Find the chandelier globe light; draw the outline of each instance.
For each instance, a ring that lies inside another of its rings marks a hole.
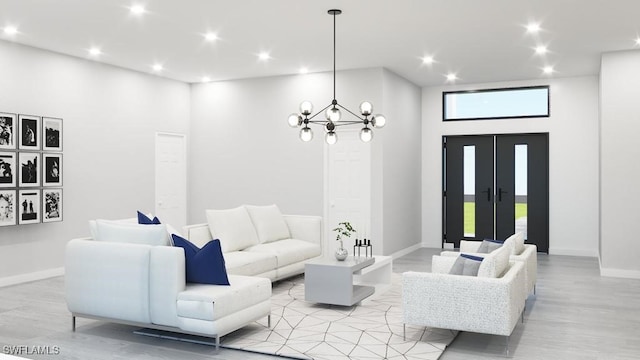
[[[345,107],[339,104],[336,98],[336,16],[343,12],[338,9],[330,9],[327,13],[333,16],[333,99],[331,103],[318,112],[313,113],[313,104],[309,101],[303,101],[300,105],[300,113],[291,113],[288,118],[288,123],[291,127],[300,128],[299,138],[303,141],[308,142],[313,139],[313,133],[308,124],[320,125],[326,130],[325,139],[327,144],[332,145],[336,143],[338,139],[336,131],[338,126],[352,125],[365,125],[361,129],[359,135],[360,139],[364,142],[369,142],[373,137],[373,133],[372,128],[381,128],[385,126],[386,122],[386,118],[380,114],[373,115],[373,106],[369,101],[364,101],[359,105],[360,116]],[[342,113],[341,109],[348,113],[358,120],[342,120]],[[325,120],[313,120],[319,115],[324,113]]]

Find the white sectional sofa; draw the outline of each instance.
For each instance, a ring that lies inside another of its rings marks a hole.
[[[215,238],[219,237],[230,286],[186,283],[185,252],[183,248],[170,246],[171,227],[164,224],[152,225],[138,225],[136,219],[90,221],[91,238],[74,239],[67,244],[65,255],[65,294],[68,308],[72,315],[74,332],[76,316],[214,338],[218,348],[220,337],[266,316],[270,319],[271,280],[277,280],[304,272],[304,261],[321,255],[322,223],[320,216],[281,215],[276,205],[256,206],[246,205],[234,209],[206,211],[209,223],[187,226],[185,232],[188,240],[200,248]]]
[[[97,241],[89,238],[71,240],[67,245],[65,253],[65,295],[68,308],[72,315],[72,325],[75,332],[75,317],[83,317],[176,332],[213,337],[218,348],[220,337],[270,314],[271,282],[265,278],[229,275],[230,286],[185,283],[185,257],[183,248],[168,246],[156,246],[126,242]]]
[[[207,210],[207,223],[186,226],[183,230],[186,239],[200,247],[212,239],[219,239],[225,259],[228,274],[265,277],[275,281],[295,275],[304,273],[304,262],[322,255],[322,218],[318,216],[282,215],[276,205],[264,206],[244,205],[236,208],[221,210]]]

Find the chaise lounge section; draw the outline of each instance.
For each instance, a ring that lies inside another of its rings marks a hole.
[[[71,240],[67,245],[65,255],[65,295],[68,308],[72,316],[72,327],[75,332],[76,317],[88,318],[175,332],[214,338],[217,350],[221,337],[259,319],[270,316],[271,282],[265,278],[236,275],[228,275],[230,286],[186,283],[184,250],[178,247],[102,241],[86,238]]]

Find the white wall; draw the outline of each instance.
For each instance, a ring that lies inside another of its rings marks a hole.
[[[383,196],[382,212],[384,248],[382,253],[389,255],[421,243],[421,186],[421,129],[422,125],[421,114],[421,89],[403,78],[385,69],[383,76],[384,115],[388,118],[387,126],[377,131],[373,141],[379,141],[383,148],[383,182],[382,186]],[[381,141],[377,139],[379,133]]]
[[[601,185],[600,189],[601,203],[601,236],[600,240],[601,256],[601,274],[607,276],[614,276],[640,278],[640,263],[637,258],[640,253],[640,244],[635,231],[639,218],[640,187],[638,185],[640,177],[640,168],[638,164],[640,157],[640,148],[637,144],[640,131],[640,60],[640,51],[608,53],[602,56],[600,85],[601,117]]]
[[[550,224],[549,253],[554,254],[589,256],[598,256],[598,213],[599,209],[598,190],[598,79],[594,76],[555,79],[423,88],[422,169],[423,186],[422,190],[423,222],[422,233],[424,246],[440,248],[442,235],[442,153],[441,144],[443,135],[485,134],[549,132],[549,207]],[[551,114],[550,118],[442,122],[442,91],[525,86],[550,85],[550,102]]]
[[[206,222],[205,209],[224,209],[246,204],[277,204],[284,214],[323,215],[323,129],[314,126],[315,139],[307,144],[298,138],[299,129],[288,127],[287,118],[290,113],[298,112],[300,102],[310,99],[318,110],[331,101],[332,85],[327,74],[307,74],[309,75],[274,77],[196,84],[192,85],[191,98],[192,121],[191,126],[189,180],[189,223]]]
[[[61,271],[65,243],[72,238],[89,235],[87,223],[88,219],[134,217],[136,210],[154,211],[154,137],[156,131],[187,133],[189,114],[189,85],[76,58],[69,57],[0,40],[0,112],[19,113],[63,118],[63,198],[64,221],[57,223],[23,225],[0,228],[0,285],[32,279]]]

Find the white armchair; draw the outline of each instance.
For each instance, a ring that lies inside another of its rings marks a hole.
[[[524,264],[520,262],[510,262],[507,266],[507,271],[501,276],[496,278],[455,275],[448,274],[457,257],[443,256],[433,256],[432,273],[416,272],[403,272],[403,287],[402,291],[404,324],[423,326],[507,336],[507,341],[524,309],[525,298],[524,293]]]
[[[510,261],[519,261],[524,263],[525,281],[525,298],[531,293],[535,294],[535,288],[537,280],[537,249],[536,245],[530,244],[524,244],[524,239],[519,239],[517,238],[524,235],[521,233],[517,233],[512,236],[516,238],[514,243],[507,243],[509,239],[505,240],[505,245],[511,246],[511,252]],[[482,242],[483,241],[476,241],[460,240],[460,251],[445,251],[440,254],[443,256],[457,257],[461,253],[479,256],[486,256],[486,254],[478,254],[477,252]]]

